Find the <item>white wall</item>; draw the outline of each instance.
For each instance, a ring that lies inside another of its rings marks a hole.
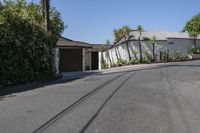
[[[193,44],[193,40],[189,39],[169,39],[166,41],[158,41],[156,42],[155,53],[159,55],[160,51],[165,51],[169,50],[170,54],[172,54],[176,51],[179,51],[186,54],[189,50]],[[117,57],[116,53],[118,53],[119,58],[123,59],[124,60],[129,61],[127,49],[125,43],[123,43],[123,44],[113,48],[103,53],[105,61],[111,66],[110,61],[111,60],[112,63],[117,64]],[[139,42],[137,41],[131,41],[130,43],[129,41],[129,46],[131,57],[135,57],[134,56],[131,51],[132,51],[131,48],[137,52],[137,56],[139,60]],[[150,42],[151,41],[141,41],[142,49],[144,51],[148,51],[148,53],[152,54],[152,46]],[[199,40],[196,42],[197,46],[200,46],[200,40]],[[109,58],[110,55],[110,59]],[[101,64],[100,62],[99,64]]]

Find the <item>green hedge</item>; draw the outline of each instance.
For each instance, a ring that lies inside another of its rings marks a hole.
[[[34,81],[41,80],[48,78],[53,75],[53,52],[52,50],[55,45],[57,41],[57,37],[54,36],[46,32],[40,27],[36,26],[32,24],[28,21],[23,19],[19,16],[13,16],[11,12],[0,21],[0,87],[2,86],[13,85],[21,83],[30,82]]]

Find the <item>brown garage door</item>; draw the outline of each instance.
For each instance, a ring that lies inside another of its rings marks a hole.
[[[82,71],[82,49],[60,49],[59,62],[59,68],[60,72],[64,72],[77,71]]]

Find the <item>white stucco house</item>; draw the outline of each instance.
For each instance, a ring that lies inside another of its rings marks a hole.
[[[194,43],[194,39],[189,36],[189,33],[183,32],[161,32],[143,31],[141,37],[141,41],[142,49],[143,51],[147,51],[150,53],[152,53],[152,46],[150,40],[154,35],[156,38],[156,46],[155,50],[156,54],[159,54],[160,51],[166,51],[168,50],[170,54],[173,54],[173,52],[178,51],[185,54],[189,51],[191,47]],[[128,61],[129,60],[128,55],[127,48],[125,43],[125,39],[122,38],[121,40],[114,45],[113,46],[113,47],[106,52],[103,53],[105,61],[110,65],[110,59],[113,63],[117,63],[117,56],[121,55],[121,58]],[[130,35],[131,37],[128,43],[130,51],[133,50],[137,52],[137,56],[139,57],[139,42],[138,40],[139,36],[139,32],[134,30],[130,32]],[[200,35],[198,38],[197,36],[196,45],[199,46],[200,46]],[[130,52],[130,53],[132,57],[134,56],[132,52]],[[108,57],[109,54],[109,59]]]

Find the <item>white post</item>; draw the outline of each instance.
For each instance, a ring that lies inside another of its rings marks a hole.
[[[99,70],[102,70],[101,61],[101,56],[102,52],[98,52],[99,58]]]
[[[82,70],[85,71],[85,55],[86,57],[85,52],[85,48],[83,48],[82,51]]]
[[[54,59],[54,69],[56,74],[59,74],[59,48],[55,48],[53,49]]]

